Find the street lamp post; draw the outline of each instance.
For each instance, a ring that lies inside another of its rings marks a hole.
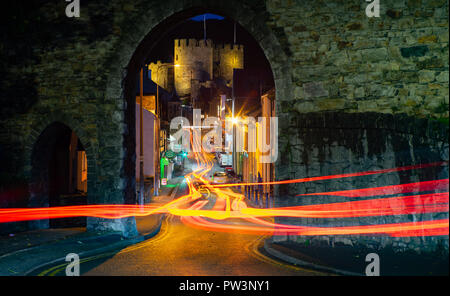
[[[139,189],[139,205],[144,205],[144,161],[143,140],[143,70],[141,67],[140,76],[140,184]]]
[[[233,121],[233,127],[232,136],[233,140],[232,153],[232,163],[233,169],[236,173],[236,138],[235,125]],[[233,68],[232,85],[232,119],[234,122],[235,110],[235,98],[234,79],[234,70]]]
[[[160,118],[159,94],[159,84],[155,82],[156,86],[155,112],[155,119],[154,132],[155,136],[154,139],[155,143],[154,164],[154,196],[158,196],[159,194],[159,175],[160,174],[156,173],[160,171],[159,161],[160,153],[159,139],[160,140],[159,134],[160,126],[159,122]],[[159,65],[157,68],[157,74],[159,78],[159,72],[162,66],[163,65]]]

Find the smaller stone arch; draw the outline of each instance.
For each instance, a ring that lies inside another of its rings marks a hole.
[[[62,122],[54,121],[45,127],[36,139],[33,145],[30,155],[30,169],[29,190],[30,194],[29,203],[29,207],[39,207],[79,205],[88,204],[88,199],[87,192],[88,166],[87,162],[88,154],[83,142],[72,128]],[[81,227],[86,227],[86,217],[77,217],[77,218],[31,221],[29,227],[33,229],[40,228]]]

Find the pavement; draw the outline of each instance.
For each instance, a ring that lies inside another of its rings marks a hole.
[[[365,260],[368,253],[376,253],[380,259],[380,276],[448,276],[449,268],[449,256],[448,251],[441,254],[430,254],[424,253],[420,255],[412,251],[399,253],[387,247],[381,250],[375,250],[362,246],[336,245],[332,247],[325,245],[319,245],[301,244],[289,242],[277,242],[275,243],[270,240],[266,240],[264,246],[264,251],[273,258],[295,265],[320,271],[329,272],[341,275],[360,276],[365,276],[365,270],[368,263]]]
[[[54,264],[65,261],[66,254],[75,253],[82,257],[84,257],[113,250],[121,249],[148,239],[154,236],[159,232],[164,214],[158,214],[143,217],[136,217],[136,224],[139,235],[131,238],[124,238],[118,233],[104,233],[86,232],[84,228],[71,228],[45,229],[29,231],[19,233],[0,236],[0,276],[15,275],[27,275],[49,264]],[[183,177],[178,177],[168,181],[169,186],[162,187],[159,196],[152,197],[152,203],[164,203],[173,199],[177,192],[180,185],[184,179]]]
[[[449,268],[449,256],[448,251],[434,254],[428,254],[424,253],[419,256],[414,251],[399,253],[388,247],[381,250],[374,250],[364,246],[340,245],[336,244],[332,247],[328,245],[319,245],[306,243],[302,244],[290,242],[273,242],[272,239],[267,239],[264,243],[261,252],[271,258],[297,266],[344,276],[365,276],[365,269],[368,263],[365,260],[366,255],[370,253],[377,253],[380,258],[380,276],[439,276],[443,275],[448,276]],[[251,200],[246,200],[250,207],[261,207]]]

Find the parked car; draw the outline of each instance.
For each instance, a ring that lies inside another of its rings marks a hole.
[[[228,173],[234,173],[234,171],[232,167],[230,165],[229,167],[225,167],[225,172]]]
[[[221,171],[218,171],[213,174],[212,181],[213,184],[220,184],[227,183],[228,181],[228,177],[226,173]]]

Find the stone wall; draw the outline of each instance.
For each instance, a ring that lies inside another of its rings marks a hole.
[[[446,164],[425,168],[362,176],[284,185],[279,185],[275,206],[283,207],[301,205],[323,204],[389,197],[394,195],[359,197],[351,197],[323,195],[295,196],[299,194],[304,194],[369,188],[436,180],[449,179],[448,165],[449,155],[448,126],[422,119],[415,119],[406,115],[389,115],[377,113],[356,113],[320,112],[316,113],[301,114],[290,122],[290,133],[279,139],[283,144],[284,150],[280,150],[281,161],[287,165],[277,170],[277,178],[286,179],[322,176],[371,171],[440,162],[447,162]],[[411,250],[425,252],[431,252],[443,248],[448,250],[448,236],[434,237],[395,238],[384,235],[372,236],[368,235],[338,236],[325,236],[286,236],[274,237],[274,241],[290,241],[302,243],[307,242],[314,244],[330,244],[339,243],[353,245],[363,244],[374,249],[392,247],[397,251]],[[277,218],[280,223],[317,226],[351,226],[396,223],[449,218],[447,213],[439,213],[345,218],[304,218],[300,219],[284,218]],[[421,192],[420,186],[416,186],[416,194],[430,193],[434,191]]]
[[[275,30],[279,29],[282,33],[284,45],[292,60],[293,96],[279,99],[289,101],[282,106],[302,113],[315,112],[327,110],[347,112],[375,112],[391,114],[406,113],[410,115],[425,117],[429,116],[448,117],[448,52],[448,3],[444,0],[419,0],[381,1],[380,18],[368,18],[364,11],[367,4],[365,1],[295,1],[272,0],[267,2],[267,8],[270,13],[271,24]]]
[[[1,34],[0,95],[0,159],[2,163],[1,193],[17,190],[23,199],[28,199],[25,188],[32,176],[32,151],[38,137],[47,126],[54,122],[61,122],[73,130],[85,146],[88,160],[88,203],[135,203],[135,89],[138,71],[150,51],[167,29],[185,19],[204,12],[213,12],[231,17],[240,23],[260,44],[271,66],[275,82],[281,151],[288,149],[287,137],[293,137],[298,153],[283,155],[276,164],[276,174],[279,179],[298,177],[310,173],[298,159],[308,154],[308,164],[317,161],[317,167],[328,162],[336,162],[361,148],[343,146],[331,154],[314,156],[329,143],[316,142],[324,147],[306,151],[308,134],[302,134],[302,115],[330,110],[335,114],[364,114],[370,112],[389,115],[393,119],[403,118],[403,113],[414,119],[421,118],[426,122],[437,119],[448,123],[448,2],[440,0],[381,1],[381,18],[367,18],[364,13],[366,2],[358,0],[303,1],[297,0],[232,0],[146,1],[104,0],[81,2],[81,18],[67,18],[65,14],[66,1],[34,1],[26,5],[14,2],[2,9],[5,34]],[[88,219],[88,228],[133,233],[133,220],[119,220],[109,224],[101,219]],[[367,129],[361,126],[359,135],[370,147],[386,129],[373,128]],[[396,150],[385,142],[375,154],[394,155]],[[340,169],[329,165],[315,173],[328,174]],[[2,206],[16,206],[15,201],[2,196]],[[435,151],[433,144],[427,140],[423,147]],[[324,139],[334,133],[335,129],[322,133]],[[298,193],[299,188],[294,188],[287,193]],[[342,137],[353,137],[353,134],[343,133]],[[358,145],[354,140],[348,139],[352,145]],[[436,139],[431,133],[427,139]],[[372,166],[370,161],[363,169]]]

